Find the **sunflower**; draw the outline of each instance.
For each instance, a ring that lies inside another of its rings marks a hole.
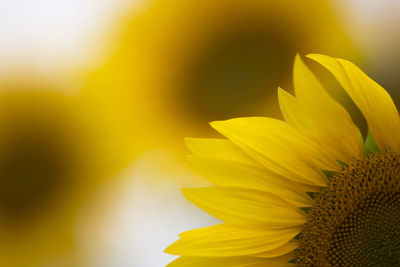
[[[292,0],[274,1],[254,0],[224,1],[206,0],[200,1],[164,0],[151,1],[148,7],[139,14],[127,14],[124,20],[125,27],[122,32],[118,31],[115,51],[103,66],[91,75],[85,90],[109,116],[126,119],[126,131],[142,132],[144,140],[151,140],[150,144],[175,149],[181,146],[180,139],[189,134],[202,133],[207,136],[216,136],[206,125],[208,121],[225,119],[238,116],[261,115],[267,112],[279,117],[279,108],[274,90],[264,90],[291,83],[292,60],[298,50],[304,54],[317,49],[324,53],[350,56],[359,61],[357,49],[335,17],[327,1],[316,0],[302,1]],[[163,135],[159,134],[161,128]]]
[[[38,83],[27,85],[13,81],[3,85],[0,98],[0,266],[60,266],[61,262],[68,261],[73,267],[84,258],[79,253],[78,242],[75,231],[78,219],[89,196],[101,182],[114,176],[128,161],[124,154],[118,155],[116,150],[121,140],[110,140],[105,129],[113,125],[101,125],[82,103],[80,98],[52,90],[46,90],[49,86]]]
[[[219,224],[182,233],[180,239],[166,249],[167,253],[182,256],[167,266],[247,266],[291,266],[295,263],[301,266],[400,266],[400,121],[397,109],[388,93],[350,61],[321,55],[312,54],[307,56],[320,63],[333,74],[363,114],[370,128],[365,142],[347,111],[330,97],[313,74],[297,55],[294,65],[294,96],[281,89],[278,90],[279,102],[285,121],[261,117],[238,118],[212,122],[211,126],[228,139],[186,139],[187,145],[193,154],[189,156],[191,162],[215,187],[183,189],[185,196],[205,211],[223,221]]]

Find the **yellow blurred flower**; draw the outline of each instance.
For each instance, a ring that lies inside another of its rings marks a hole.
[[[132,159],[118,149],[124,146],[119,139],[110,137],[105,129],[114,126],[102,124],[85,106],[80,98],[28,85],[8,84],[6,89],[3,85],[0,95],[0,266],[54,266],[61,258],[64,265],[76,266],[76,261],[81,256],[77,252],[76,227],[77,219],[88,195],[103,181],[112,177]]]
[[[126,131],[132,130],[142,132],[143,140],[149,140],[146,145],[174,145],[181,143],[181,137],[201,133],[213,136],[205,123],[212,120],[252,114],[272,114],[278,116],[279,108],[276,102],[276,89],[278,85],[289,84],[291,77],[291,61],[296,52],[318,51],[322,53],[339,54],[354,58],[358,57],[351,42],[336,20],[327,2],[318,0],[304,1],[289,0],[279,1],[246,0],[238,1],[201,1],[159,0],[153,2],[147,10],[133,18],[128,16],[129,23],[122,33],[118,32],[112,41],[116,42],[117,50],[106,64],[92,75],[85,91],[90,95],[97,97],[97,105],[107,109],[107,114],[125,118]],[[115,41],[121,36],[121,41]]]
[[[316,54],[308,56],[320,63],[333,74],[361,111],[367,121],[370,130],[365,143],[360,136],[360,132],[345,109],[331,98],[316,78],[299,57],[295,60],[294,79],[295,97],[279,88],[279,103],[286,121],[263,117],[238,118],[212,122],[211,126],[228,139],[187,139],[187,145],[193,153],[189,159],[200,172],[216,186],[212,187],[184,189],[185,196],[205,211],[223,221],[223,223],[182,233],[179,240],[168,247],[166,252],[183,256],[167,266],[173,267],[228,266],[294,266],[294,262],[301,266],[395,266],[399,264],[400,198],[400,119],[397,109],[388,93],[350,61]]]

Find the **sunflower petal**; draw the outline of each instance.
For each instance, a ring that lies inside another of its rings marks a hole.
[[[270,170],[293,181],[315,186],[326,186],[326,180],[320,169],[326,169],[328,170],[337,168],[336,163],[326,155],[323,149],[314,141],[296,129],[279,120],[261,117],[249,117],[247,118],[239,118],[222,121],[216,121],[211,123],[212,127],[228,138],[254,159],[258,161]]]
[[[199,207],[220,220],[236,225],[267,228],[270,229],[278,229],[302,225],[306,221],[305,214],[296,207],[280,198],[268,193],[256,190],[230,187],[206,187],[204,188],[193,188],[183,189],[184,195],[191,201]]]
[[[298,242],[300,241],[292,240],[287,243],[275,249],[258,254],[252,256],[266,258],[271,258],[280,257],[288,254],[292,252],[299,247],[300,243]]]
[[[210,158],[215,158],[228,160],[236,162],[242,162],[251,165],[259,165],[256,161],[247,155],[229,140],[224,139],[202,138],[185,138],[186,145],[191,152],[196,155],[209,157]]]
[[[308,115],[304,114],[306,111],[304,106],[300,105],[300,102],[292,95],[287,92],[281,88],[278,88],[278,97],[280,108],[286,122],[290,125],[296,128],[310,133],[313,129],[314,125]]]
[[[216,185],[224,187],[239,187],[251,189],[256,189],[261,191],[268,192],[281,197],[287,201],[299,207],[308,207],[312,205],[312,201],[305,192],[313,190],[291,181],[272,172],[261,166],[257,166],[247,165],[246,163],[223,160],[194,155],[189,155],[188,159],[200,174]]]
[[[362,144],[359,138],[359,131],[352,121],[350,116],[345,109],[332,98],[329,95],[313,74],[303,62],[299,56],[296,56],[294,67],[294,82],[296,98],[292,96],[280,89],[278,93],[282,111],[288,123],[300,129],[310,133],[319,140],[323,142],[327,153],[330,154],[332,159],[344,162],[348,162],[355,157],[361,158],[363,155]]]
[[[330,71],[336,78],[362,112],[367,121],[370,130],[379,148],[383,151],[389,147],[396,152],[400,152],[400,120],[397,109],[388,93],[377,83],[370,78],[352,63],[346,60],[320,55],[313,54],[307,56],[322,65]]]
[[[296,256],[292,254],[290,257],[286,256],[274,258],[261,258],[244,256],[240,257],[186,257],[188,256],[181,257],[169,264],[165,267],[205,267],[203,266],[212,267],[223,267],[227,266],[232,267],[263,267],[267,266],[280,267],[293,267],[293,264],[287,262],[292,259]]]
[[[292,228],[281,230],[267,230],[238,227],[225,223],[212,226],[188,231],[181,234],[180,239],[168,247],[165,251],[170,254],[187,256],[202,257],[219,257],[242,256],[258,254],[277,249],[287,243],[292,239],[300,232],[300,228]]]

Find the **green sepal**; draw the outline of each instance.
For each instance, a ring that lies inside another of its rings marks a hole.
[[[335,171],[327,170],[322,170],[322,171],[328,179],[329,179],[337,173]]]
[[[365,154],[374,153],[379,153],[381,152],[375,141],[373,136],[370,130],[371,129],[368,129],[368,133],[366,138],[365,143],[364,145],[365,149],[363,148]]]
[[[300,233],[296,235],[293,239],[296,240],[300,240]]]
[[[301,210],[306,213],[308,214],[311,208],[309,207],[300,207],[300,211]]]
[[[315,196],[319,193],[315,192],[306,192],[306,193],[311,199],[315,199]]]
[[[339,160],[336,160],[338,164],[342,167],[346,167],[347,165],[347,164]]]

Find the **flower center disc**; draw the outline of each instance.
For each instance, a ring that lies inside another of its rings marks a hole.
[[[302,266],[400,266],[400,157],[397,153],[387,152],[369,155],[362,160],[355,160],[331,178],[327,186],[316,196],[314,204],[309,213],[309,217],[300,236],[300,245],[298,252],[297,263]]]

